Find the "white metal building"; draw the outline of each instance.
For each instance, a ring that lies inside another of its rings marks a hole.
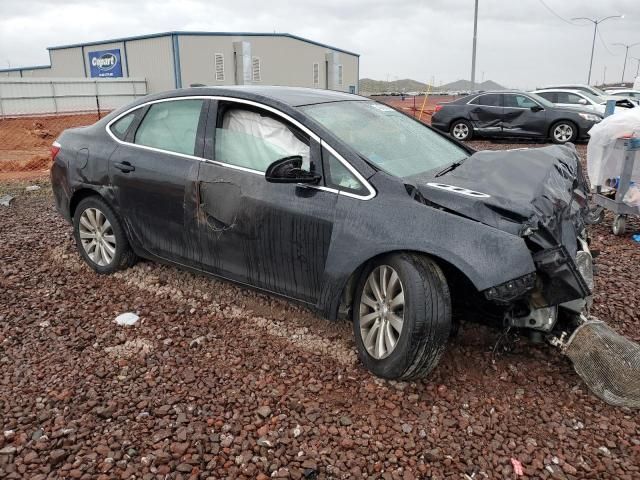
[[[50,65],[0,69],[0,77],[115,78],[146,78],[149,93],[184,87],[194,84],[217,85],[233,85],[252,84],[297,86],[329,89],[357,93],[359,72],[359,55],[348,51],[286,33],[252,33],[186,32],[175,31],[148,35],[52,47],[48,48]]]

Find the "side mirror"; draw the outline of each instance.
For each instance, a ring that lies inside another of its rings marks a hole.
[[[583,98],[582,98],[580,99],[579,99],[578,103],[582,105],[587,105],[587,100]]]
[[[279,159],[270,164],[265,173],[265,178],[267,182],[276,183],[293,183],[318,184],[321,179],[321,175],[306,171],[302,169],[302,156],[296,155]]]
[[[540,105],[535,105],[531,107],[531,111],[536,112],[538,112],[544,110]]]

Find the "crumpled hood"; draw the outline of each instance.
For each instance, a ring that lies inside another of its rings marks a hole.
[[[518,235],[527,235],[534,231],[541,237],[537,242],[543,248],[563,243],[574,255],[576,250],[576,237],[584,227],[584,216],[587,211],[587,198],[588,188],[583,174],[578,155],[573,144],[538,148],[497,151],[482,151],[472,154],[464,163],[454,170],[434,179],[433,173],[415,176],[410,179],[428,202],[502,230]]]

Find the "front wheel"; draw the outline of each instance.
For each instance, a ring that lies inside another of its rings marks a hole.
[[[426,376],[436,365],[443,353],[451,328],[451,303],[448,285],[440,268],[431,260],[425,257],[403,253],[386,256],[365,269],[357,286],[352,316],[355,339],[360,359],[367,369],[381,378],[408,380]]]
[[[567,121],[561,121],[554,124],[550,129],[552,142],[556,144],[564,144],[570,142],[575,142],[578,135],[578,127],[571,122]]]

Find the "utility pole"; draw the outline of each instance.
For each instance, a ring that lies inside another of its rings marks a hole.
[[[640,58],[634,57],[633,58],[638,61],[636,74],[635,79],[636,77],[637,79],[640,74]]]
[[[630,48],[635,46],[640,45],[640,42],[636,42],[638,43],[630,44],[617,43],[613,44],[613,45],[625,47],[626,51],[625,52],[625,56],[623,68],[622,75],[621,83],[624,83],[624,78],[626,69],[626,65],[628,56],[628,53]]]
[[[603,86],[606,86],[606,75],[607,67],[605,64],[604,68],[603,77]]]
[[[594,29],[593,36],[591,53],[589,71],[588,76],[588,80],[587,84],[590,84],[593,62],[595,45],[595,41],[598,27],[599,24],[609,19],[616,18],[624,18],[624,15],[613,15],[615,16],[610,16],[600,19],[594,19],[586,17],[580,17],[572,18],[572,21],[581,20],[585,20],[594,23]]]
[[[478,6],[479,0],[475,0],[474,25],[473,40],[472,59],[471,78],[472,90],[476,90],[475,85],[476,56],[477,38],[477,33],[478,11]]]

